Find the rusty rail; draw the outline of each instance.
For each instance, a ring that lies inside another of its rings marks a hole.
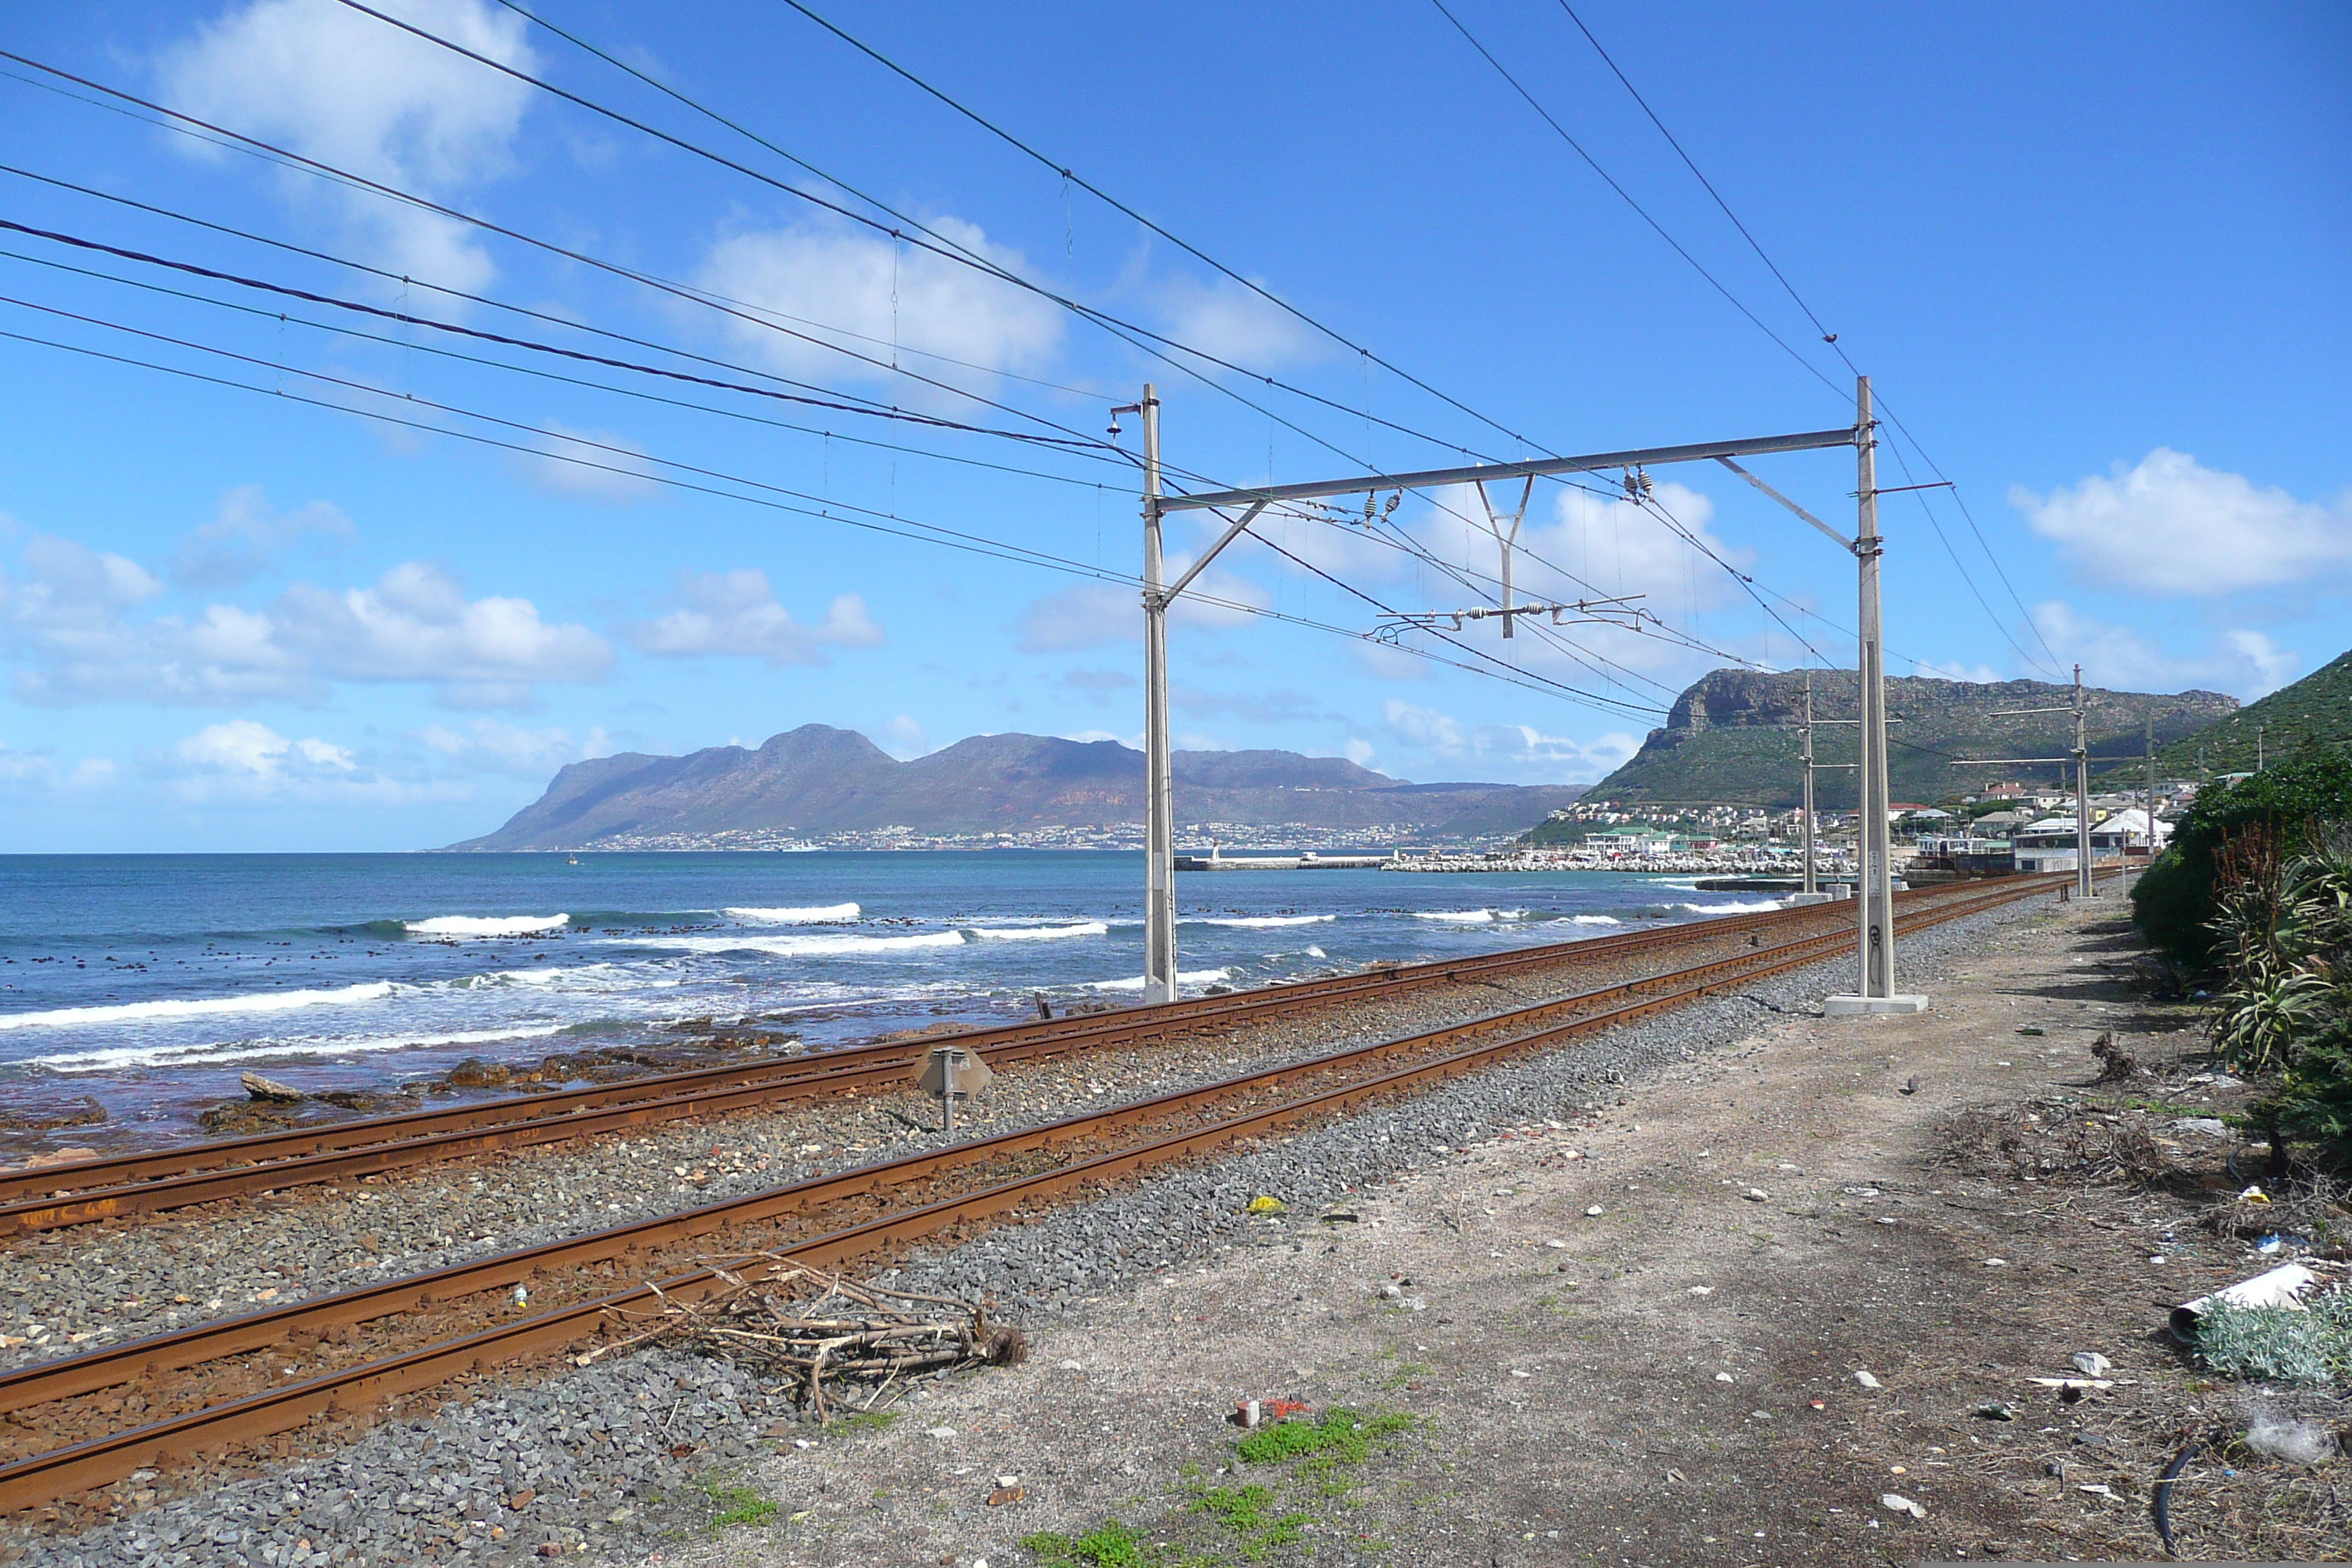
[[[1726,917],[1603,937],[1350,974],[1100,1015],[1010,1025],[802,1057],[653,1075],[628,1082],[242,1138],[200,1146],[72,1163],[0,1176],[0,1237],[96,1223],[508,1149],[527,1147],[898,1082],[925,1051],[946,1043],[979,1051],[993,1064],[1118,1046],[1182,1028],[1232,1026],[1344,1001],[1361,1002],[1532,968],[1595,963],[1782,924],[1811,923],[1832,905]],[[1948,888],[1918,890],[1910,899],[1954,896]]]
[[[1508,1055],[1543,1047],[1669,1010],[1740,983],[1822,962],[1847,935],[1832,931],[1419,1035],[1334,1053],[986,1140],[810,1180],[715,1205],[27,1368],[0,1379],[0,1411],[25,1408],[282,1342],[293,1332],[375,1320],[425,1304],[506,1288],[557,1268],[580,1268],[858,1193],[908,1184],[961,1164],[1111,1131],[1311,1073],[1501,1030],[1505,1037],[1281,1103],[828,1233],[779,1251],[783,1260],[825,1268],[1082,1187],[1198,1156],[1244,1136],[1475,1070]],[[133,1471],[285,1432],[321,1415],[341,1415],[514,1359],[562,1350],[596,1334],[608,1309],[650,1300],[653,1287],[643,1285],[0,1467],[0,1510],[23,1510],[114,1481]],[[1902,922],[1914,931],[2051,890],[2039,879],[1970,898],[1941,900]],[[659,1282],[662,1291],[695,1296],[717,1279],[705,1268]],[[1541,1026],[1540,1016],[1582,1007],[1598,1009],[1566,1022]]]

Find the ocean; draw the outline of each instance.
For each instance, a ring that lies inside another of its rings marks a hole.
[[[198,1135],[202,1108],[240,1095],[238,1075],[253,1069],[308,1091],[387,1090],[440,1077],[467,1058],[528,1065],[551,1055],[676,1042],[687,1020],[754,1018],[817,1049],[897,1028],[1034,1016],[1038,994],[1057,1006],[1140,997],[1142,858],[1136,852],[805,852],[802,853],[412,855],[0,857],[0,1120],[13,1145],[160,1143]],[[1769,906],[1769,897],[1696,893],[1690,879],[1595,872],[1409,876],[1360,869],[1180,874],[1179,967],[1186,994],[1350,969],[1375,959],[1410,961],[1542,943]]]

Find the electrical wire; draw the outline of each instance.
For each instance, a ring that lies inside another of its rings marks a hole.
[[[328,333],[595,391],[886,451],[1098,490],[1104,488],[1100,481],[863,437],[828,429],[563,374],[530,366],[263,309],[11,250],[0,249],[1,258],[247,315],[268,321],[302,326]]]
[[[685,286],[541,238],[324,163],[21,55],[0,48],[0,57],[222,136],[231,137],[331,179],[539,249],[864,363],[877,370],[901,376],[1098,446],[1108,445],[1056,422],[987,396],[795,331]]]
[[[1851,374],[1861,374],[1852,357],[1735,211],[1568,1],[1558,0],[1559,5],[1711,198]],[[1991,549],[1955,486],[1954,497],[1985,555],[2024,620],[2053,661],[2046,668],[2057,674],[2058,658],[2010,580],[1998,554]],[[2019,646],[2003,621],[1993,613],[1944,533],[1924,493],[1917,495],[1919,504],[1976,598],[1998,628],[2028,665],[2040,663]],[[1880,400],[1888,419],[1916,450],[1938,479],[1949,480],[1892,407]]]
[[[1222,262],[1033,146],[797,0],[782,2],[871,59],[1134,222],[1339,344],[1493,429],[1531,447],[1539,445],[1411,374]],[[499,0],[500,4],[529,16],[514,0]]]
[[[788,489],[576,437],[561,437],[565,443],[624,458],[614,464],[291,392],[26,333],[0,330],[2,338],[216,386],[284,400],[545,460],[558,461],[634,480],[645,481],[986,557],[1123,585],[1139,584],[1137,578],[1029,547],[812,496]],[[545,431],[517,422],[312,372],[278,366],[266,360],[0,295],[3,302],[287,374],[296,374],[413,405],[433,409],[544,437]],[[1466,664],[1423,648],[1398,647],[1408,655],[1539,692],[1591,705],[1613,716],[1664,710],[1638,710],[1507,665],[1466,646],[1454,645],[1494,668]],[[1190,595],[1213,607],[1365,642],[1373,641],[1370,633],[1203,593]],[[734,483],[821,505],[813,507],[725,489]],[[646,462],[719,482],[645,472]],[[864,511],[866,518],[841,515],[844,510]]]
[[[866,405],[799,393],[788,393],[620,359],[405,312],[246,276],[0,218],[0,229],[236,286],[476,340],[656,377],[830,410],[1023,441],[1059,448],[1099,449],[1108,444],[1091,437],[1068,438],[989,427],[892,408]]]

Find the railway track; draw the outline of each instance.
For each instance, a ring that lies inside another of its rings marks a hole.
[[[641,1078],[622,1083],[345,1122],[0,1174],[0,1237],[115,1220],[470,1156],[901,1084],[926,1052],[944,1045],[973,1049],[993,1066],[1132,1046],[1172,1034],[1244,1026],[1322,1007],[1391,1000],[1444,986],[1475,984],[1557,966],[1586,968],[1738,934],[1851,924],[1850,904],[1770,910],[1460,959],[1392,967],[1215,996],[871,1045],[809,1057],[768,1059]],[[1938,888],[1898,895],[1898,907],[1957,894]]]
[[[1152,1168],[1193,1160],[1236,1142],[1472,1072],[1508,1056],[1557,1045],[1833,956],[1852,937],[1843,924],[1706,962],[1198,1087],[421,1274],[46,1363],[0,1377],[0,1510],[19,1510],[110,1483],[141,1468],[183,1463],[514,1361],[572,1353],[605,1331],[613,1310],[650,1303],[656,1291],[691,1299],[718,1281],[707,1260],[715,1247],[740,1270],[749,1254],[803,1267],[835,1267],[1044,1207],[1066,1194],[1099,1191]],[[1914,931],[2055,889],[2046,879],[2021,879],[1907,901],[1897,928]],[[125,1430],[117,1416],[128,1407],[152,1417]],[[530,1308],[513,1303],[517,1284],[542,1299]],[[289,1379],[298,1361],[312,1375]]]

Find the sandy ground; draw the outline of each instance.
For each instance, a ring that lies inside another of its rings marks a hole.
[[[779,1448],[740,1475],[730,1503],[768,1516],[679,1542],[662,1559],[689,1564],[1020,1564],[1097,1559],[1034,1538],[1133,1531],[1137,1563],[1282,1563],[1415,1564],[1842,1564],[1962,1558],[2158,1558],[2148,1489],[2173,1451],[2245,1397],[2203,1382],[2159,1336],[2166,1307],[2255,1270],[2243,1244],[2190,1229],[2180,1194],[1982,1178],[1942,1158],[1956,1111],[2095,1089],[2088,1042],[2105,1028],[2149,1060],[2194,1046],[2186,1014],[2145,1011],[2113,978],[2132,947],[2112,897],[2009,926],[1935,988],[1933,1011],[1914,1019],[1769,1018],[1752,1037],[1618,1095],[1582,1121],[1441,1154],[1328,1218],[1296,1211],[1254,1226],[1249,1242],[1035,1332],[1028,1364],[954,1379],[904,1403],[892,1425]],[[2186,1556],[2344,1554],[2352,1518],[2301,1496],[2281,1533],[2231,1540],[2289,1479],[2213,1459],[2190,1468],[2176,1507]],[[1245,1396],[1286,1397],[1381,1420],[1349,1446],[1281,1462],[1243,1463],[1227,1414]],[[2077,1350],[2110,1356],[2115,1384],[2068,1406],[2030,1377],[2065,1374]],[[2204,1110],[2182,1089],[2149,1121]]]

